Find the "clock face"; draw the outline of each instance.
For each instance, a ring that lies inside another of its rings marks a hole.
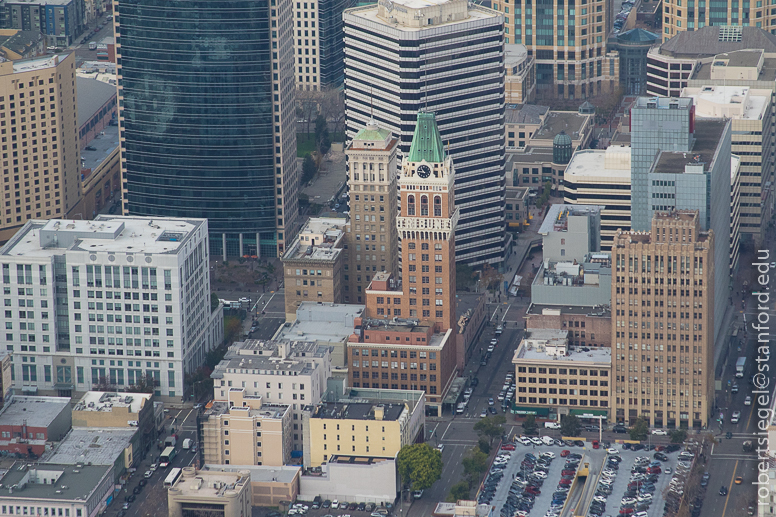
[[[431,169],[426,165],[420,165],[417,169],[417,175],[421,178],[427,178],[429,177],[431,173]]]

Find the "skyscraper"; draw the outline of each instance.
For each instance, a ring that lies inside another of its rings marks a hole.
[[[389,1],[345,11],[345,80],[347,137],[352,138],[372,118],[399,138],[399,149],[403,157],[410,151],[416,115],[419,111],[435,111],[441,139],[456,162],[455,202],[460,211],[460,223],[456,237],[456,260],[470,264],[497,263],[503,261],[505,233],[504,62],[503,17],[495,11],[460,0],[445,0],[424,5],[402,0],[394,2]]]
[[[344,77],[343,66],[344,53],[342,12],[351,5],[350,0],[323,0],[303,1],[294,2],[294,27],[292,36],[294,40],[295,52],[295,72],[297,89],[315,91],[328,87],[340,87]]]
[[[209,2],[199,0],[183,3],[161,0],[142,0],[128,4],[114,0],[124,214],[209,219],[211,253],[224,258],[247,255],[277,256],[293,238],[297,227],[297,171],[295,151],[292,13],[290,1],[271,6],[260,0]]]

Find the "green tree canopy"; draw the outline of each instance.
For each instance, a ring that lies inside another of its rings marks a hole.
[[[675,443],[677,444],[682,443],[686,440],[687,436],[687,431],[684,429],[676,429],[671,431],[669,435],[671,443]]]
[[[489,445],[492,445],[493,439],[497,438],[503,435],[504,431],[503,424],[507,421],[503,415],[495,415],[497,416],[483,418],[472,427],[477,432],[479,436],[487,437]]]
[[[302,183],[307,183],[312,180],[317,170],[316,164],[310,153],[306,153],[303,160],[302,171]]]
[[[432,486],[434,482],[441,478],[442,470],[441,452],[425,443],[417,443],[410,445],[404,446],[400,451],[397,457],[398,470],[403,484],[409,486],[411,490],[424,490]]]
[[[633,426],[629,431],[630,436],[631,440],[635,440],[640,441],[646,439],[649,431],[647,421],[643,417],[639,417],[636,421]]]
[[[456,284],[457,288],[464,289],[473,285],[475,281],[476,272],[468,264],[460,263],[456,263]]]
[[[537,426],[536,421],[534,415],[528,415],[524,422],[522,423],[522,427],[526,435],[534,435],[537,431]]]
[[[468,487],[470,488],[477,485],[481,476],[488,469],[488,456],[478,448],[476,447],[471,450],[470,454],[466,456],[462,459],[462,463],[464,471],[464,477],[468,483]]]
[[[448,498],[448,502],[452,502],[454,503],[460,500],[468,500],[470,497],[470,489],[469,484],[465,481],[461,481],[451,487],[450,494]]]
[[[578,418],[574,415],[564,415],[561,420],[561,432],[562,436],[574,437],[578,437],[581,427],[581,425]]]

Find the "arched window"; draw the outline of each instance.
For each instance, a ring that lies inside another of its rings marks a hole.
[[[434,199],[434,216],[439,217],[441,217],[442,213],[442,208],[441,197],[439,196],[435,196]]]
[[[414,216],[415,214],[415,200],[414,195],[409,195],[407,198],[407,212],[408,216]]]
[[[429,212],[428,202],[428,198],[426,195],[422,195],[424,196],[421,196],[421,216],[428,216]]]

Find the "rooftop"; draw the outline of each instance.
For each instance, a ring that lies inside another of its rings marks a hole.
[[[633,104],[633,108],[640,109],[690,109],[693,105],[693,100],[686,98],[651,97],[643,96],[639,96]]]
[[[265,419],[271,419],[282,420],[283,416],[288,412],[289,405],[282,404],[262,403],[259,409],[252,408],[249,406],[236,406],[230,407],[228,401],[213,401],[206,406],[203,415],[206,417],[217,417],[226,414],[230,414],[230,411],[244,412],[244,415],[250,417],[259,417]],[[261,400],[261,397],[243,395],[244,400]],[[237,390],[245,390],[242,388],[230,388],[230,391]]]
[[[680,32],[659,47],[659,53],[677,57],[709,57],[730,51],[749,49],[762,49],[767,53],[776,53],[776,36],[762,29],[754,27],[728,26],[707,26],[697,30]]]
[[[451,21],[435,23],[418,27],[396,22],[396,18],[387,19],[377,15],[381,6],[377,3],[372,3],[364,6],[348,9],[344,12],[344,16],[353,16],[375,24],[381,25],[395,31],[407,32],[434,31],[442,27],[450,27],[453,31],[456,24],[475,24],[479,21],[490,20],[494,23],[504,19],[501,14],[485,7],[474,4],[469,5],[464,19],[455,19]],[[454,0],[399,0],[392,2],[386,2],[384,10],[388,10],[387,4],[397,11],[403,9],[406,14],[408,8],[413,10],[434,8],[437,12],[445,10],[446,4],[459,3]]]
[[[535,304],[531,303],[526,311],[526,315],[539,315],[547,313],[554,314],[556,311],[565,315],[583,315],[599,317],[611,317],[611,311],[609,306],[585,306],[581,305],[575,306],[563,306],[540,304]]]
[[[505,44],[505,55],[504,60],[506,69],[516,66],[525,61],[528,56],[528,52],[526,46],[521,44]]]
[[[345,234],[345,226],[348,221],[344,218],[310,218],[300,231],[293,243],[283,255],[283,260],[298,260],[335,261],[341,252],[340,245]]]
[[[529,192],[529,187],[506,187],[505,197],[506,199],[521,200],[527,197]]]
[[[381,420],[386,421],[397,421],[406,408],[405,404],[401,402],[382,404],[378,405],[371,402],[346,401],[348,402],[322,402],[311,408],[311,418],[328,419],[373,420],[376,420],[375,415],[375,410],[382,406],[384,413]]]
[[[545,118],[543,126],[535,132],[532,138],[541,140],[546,139],[552,140],[559,133],[564,130],[573,140],[577,140],[581,137],[580,133],[592,116],[579,114],[577,111],[550,111],[549,115]]]
[[[318,366],[312,359],[325,356],[324,347],[318,345],[314,342],[294,342],[290,343],[266,342],[251,341],[246,344],[245,348],[238,350],[236,354],[230,354],[216,366],[210,378],[218,379],[223,378],[225,373],[249,373],[266,375],[270,374],[295,375],[311,375]],[[287,354],[281,350],[285,347],[296,349],[294,354]],[[265,345],[269,343],[274,344],[274,348]],[[256,355],[248,355],[252,353]]]
[[[39,57],[35,58],[12,61],[12,73],[23,73],[37,71],[49,68],[54,68],[66,58],[69,54],[64,53],[51,56]],[[10,67],[8,68],[2,68],[3,72],[0,75],[7,75],[10,71]]]
[[[766,56],[760,69],[757,81],[773,82],[776,78],[776,58],[770,58]],[[711,79],[711,72],[715,65],[715,61],[710,61],[706,62],[701,62],[696,66],[691,75],[690,80],[706,81]],[[742,53],[746,53],[748,51],[741,51]],[[736,66],[731,64],[727,66]]]
[[[569,331],[565,330],[545,329],[531,329],[526,337],[522,340],[514,354],[512,363],[516,363],[522,360],[564,362],[582,362],[611,364],[611,350],[607,347],[571,347],[567,345],[567,336]]]
[[[625,184],[630,185],[631,179],[631,148],[627,146],[611,146],[604,150],[593,149],[576,151],[572,156],[564,174],[566,181],[583,182],[599,181],[605,183]]]
[[[523,150],[518,151],[508,150],[506,154],[507,165],[506,166],[508,170],[520,164],[551,163],[553,160],[553,148],[550,146],[539,147],[529,145]],[[511,163],[513,167],[509,167]]]
[[[505,124],[540,124],[542,120],[548,113],[550,108],[546,106],[527,104],[507,104],[505,111]]]
[[[682,92],[681,97],[692,97],[695,101],[695,111],[696,117],[713,118],[729,117],[742,120],[762,120],[765,116],[770,103],[771,91],[767,90],[754,90],[745,86],[731,86],[709,85],[700,87],[685,87]]]
[[[365,341],[358,341],[370,344],[382,344],[375,340],[374,336],[371,340],[368,332],[372,331],[396,333],[411,333],[422,334],[422,336],[417,336],[420,341],[397,341],[394,343],[383,342],[389,346],[422,346],[439,347],[443,345],[448,337],[452,333],[452,329],[442,332],[432,332],[433,325],[414,319],[379,319],[375,318],[369,319],[364,318],[362,322],[361,335]],[[378,336],[382,338],[382,333]]]
[[[123,454],[125,449],[130,446],[132,439],[139,430],[132,428],[91,428],[75,427],[68,434],[42,461],[49,463],[73,465],[78,464],[105,465],[113,465],[119,455]]]
[[[434,113],[418,112],[416,124],[407,161],[414,162],[426,161],[430,163],[440,163],[444,161],[445,155],[444,148]],[[408,2],[415,2],[422,3],[428,0],[408,0]],[[445,0],[440,0],[439,3],[445,3]]]
[[[149,217],[98,215],[95,220],[67,220],[57,219],[28,221],[0,251],[0,255],[10,255],[36,257],[40,258],[60,255],[66,250],[72,250],[96,253],[175,253],[198,227],[206,224],[206,219],[155,218]]]
[[[130,413],[138,413],[143,407],[145,403],[152,398],[152,394],[141,393],[106,392],[95,391],[89,391],[82,397],[73,409],[73,411],[88,411],[111,412],[114,407],[128,408]]]
[[[660,153],[654,166],[654,173],[660,173],[678,174],[685,173],[687,165],[703,167],[703,171],[710,170],[715,153],[727,121],[716,119],[695,119],[695,140],[691,152],[670,152],[664,151]]]
[[[554,232],[561,232],[567,230],[567,218],[571,216],[590,216],[599,214],[603,207],[596,205],[569,205],[568,204],[552,204],[548,210],[546,215],[538,232],[541,235],[547,235]]]
[[[103,479],[113,470],[113,465],[88,465],[52,464],[36,463],[32,464],[16,463],[9,470],[0,480],[4,487],[16,486],[11,494],[6,490],[0,491],[0,501],[6,498],[16,500],[20,498],[29,499],[64,501],[87,501]]]
[[[249,472],[251,483],[262,483],[275,482],[287,484],[293,482],[300,473],[301,467],[297,466],[275,466],[253,465],[228,465],[206,464],[202,470],[216,473],[214,472]]]
[[[76,77],[76,81],[78,102],[78,124],[81,128],[109,101],[113,98],[113,104],[116,104],[117,90],[115,85],[111,85],[104,82],[93,79],[81,77]]]
[[[236,495],[249,480],[246,469],[242,468],[237,472],[196,470],[192,467],[184,467],[181,475],[169,490],[176,496],[194,496],[202,498],[213,498]]]
[[[30,427],[46,427],[63,411],[70,411],[70,397],[24,396],[14,395],[6,405],[0,411],[0,425],[20,425],[26,421],[26,425]]]
[[[363,314],[365,306],[353,304],[320,304],[313,302],[302,302],[298,308],[295,321],[286,323],[281,326],[273,337],[273,340],[282,341],[312,340],[328,342],[345,342],[353,332],[354,326],[354,320]]]
[[[92,172],[98,169],[101,164],[119,147],[119,130],[118,125],[108,125],[96,136],[87,142],[87,146],[94,149],[81,148],[81,163],[82,169],[90,169]],[[81,181],[85,181],[88,176],[85,176]]]

